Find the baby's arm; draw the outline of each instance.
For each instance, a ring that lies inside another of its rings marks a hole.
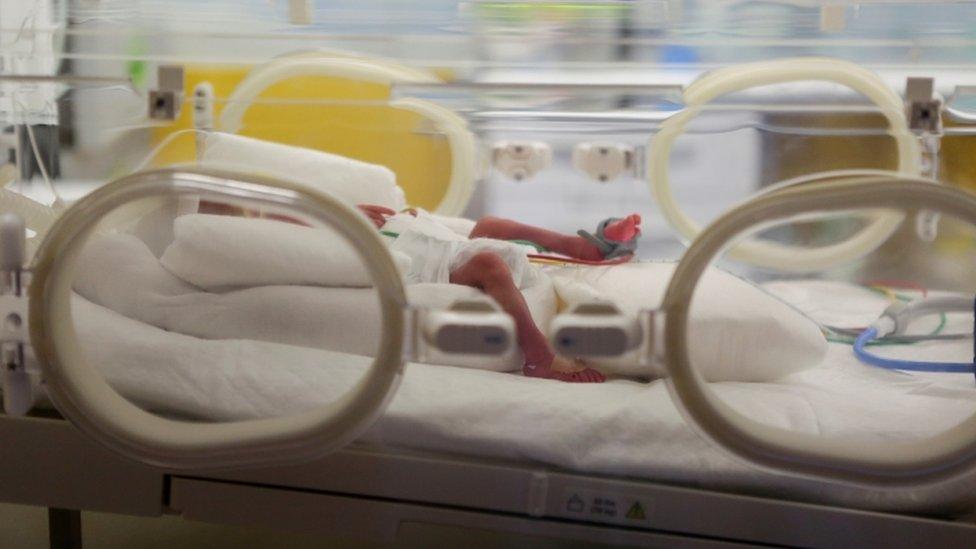
[[[371,205],[359,205],[358,207],[373,223],[378,228],[382,228],[385,224],[387,218],[397,214],[392,209],[381,206]]]
[[[526,240],[560,254],[574,258],[590,261],[600,261],[606,259],[606,253],[619,245],[612,242],[616,241],[622,243],[636,239],[640,234],[640,215],[633,214],[623,218],[613,218],[607,221],[602,236],[604,240],[603,249],[594,242],[596,238],[564,234],[502,218],[492,217],[481,218],[476,224],[470,235],[471,238],[483,237],[505,240]]]

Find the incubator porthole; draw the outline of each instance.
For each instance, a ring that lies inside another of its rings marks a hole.
[[[34,275],[39,287],[50,279],[52,289],[41,297],[35,290],[32,313],[43,320],[31,326],[36,340],[52,342],[37,350],[60,375],[47,377],[53,399],[87,431],[100,438],[106,428],[129,432],[131,439],[103,439],[122,452],[154,464],[183,468],[209,463],[242,464],[273,459],[272,445],[260,441],[291,439],[307,455],[317,455],[359,434],[382,409],[401,375],[404,295],[399,271],[376,232],[356,211],[330,195],[304,194],[303,187],[287,181],[212,170],[163,171],[134,175],[85,198],[88,215],[63,221],[76,224],[66,237],[39,252],[43,256],[56,246],[64,246]],[[100,395],[81,402],[79,411],[71,406],[85,390]],[[87,422],[96,417],[111,417],[109,426]]]
[[[667,364],[682,407],[703,431],[752,461],[815,476],[881,485],[896,482],[919,486],[947,479],[965,469],[963,462],[976,455],[976,398],[974,393],[973,328],[976,317],[976,289],[969,266],[976,260],[976,198],[955,190],[894,180],[880,182],[856,182],[773,193],[732,210],[717,221],[692,246],[672,280],[669,295]],[[871,252],[800,274],[759,268],[734,253],[739,242],[771,240],[815,256],[844,240],[866,220],[885,215],[908,217],[921,210],[939,215],[942,228],[933,240],[919,239],[913,224],[904,224]],[[784,383],[783,390],[760,397],[754,390],[772,378]],[[756,381],[759,385],[725,383],[732,379]],[[720,329],[725,318],[738,319]],[[872,429],[857,426],[863,421],[871,423]],[[867,418],[886,418],[883,425]],[[931,404],[931,414],[920,411]]]

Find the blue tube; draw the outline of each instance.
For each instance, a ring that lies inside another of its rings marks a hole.
[[[976,363],[928,362],[891,359],[880,357],[866,350],[866,345],[877,337],[877,329],[872,327],[867,329],[858,336],[853,347],[854,354],[863,362],[871,365],[889,369],[908,371],[955,373],[968,373],[976,371]]]

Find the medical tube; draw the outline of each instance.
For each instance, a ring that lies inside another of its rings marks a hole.
[[[681,236],[691,242],[702,228],[679,208],[672,192],[669,175],[670,155],[674,141],[684,132],[685,127],[709,102],[722,95],[755,87],[787,82],[812,80],[833,82],[847,86],[862,94],[877,105],[889,123],[889,134],[896,140],[898,153],[898,174],[891,173],[892,178],[918,175],[919,151],[917,141],[907,128],[901,98],[873,73],[851,62],[820,58],[801,58],[752,63],[724,68],[704,75],[687,87],[684,93],[685,109],[666,119],[650,142],[647,163],[650,188],[665,217]],[[847,241],[830,249],[809,250],[770,242],[742,242],[730,252],[730,257],[759,266],[788,271],[807,271],[825,268],[863,256],[884,242],[905,218],[902,213],[884,213],[873,217],[869,225]]]
[[[969,373],[974,371],[975,364],[971,362],[967,363],[920,361],[898,359],[891,359],[882,357],[867,351],[866,346],[878,337],[878,329],[872,326],[860,334],[853,345],[853,351],[858,359],[867,364],[887,369],[910,371],[951,373]]]

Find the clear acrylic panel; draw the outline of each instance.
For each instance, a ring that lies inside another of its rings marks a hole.
[[[764,433],[787,449],[798,443],[881,462],[893,455],[922,455],[922,448],[939,437],[945,439],[976,412],[976,387],[973,331],[976,324],[976,282],[971,267],[976,259],[976,227],[973,222],[931,209],[873,208],[810,212],[786,216],[771,213],[731,240],[697,283],[689,309],[686,346],[693,370],[707,382],[707,392],[746,424],[772,428]],[[777,257],[782,267],[756,266],[771,256]]]
[[[148,412],[201,423],[289,416],[341,402],[367,374],[381,342],[382,318],[378,292],[371,273],[354,245],[314,214],[256,196],[204,191],[153,196],[126,203],[106,215],[80,250],[72,284],[71,314],[84,360],[95,366],[117,393]]]

